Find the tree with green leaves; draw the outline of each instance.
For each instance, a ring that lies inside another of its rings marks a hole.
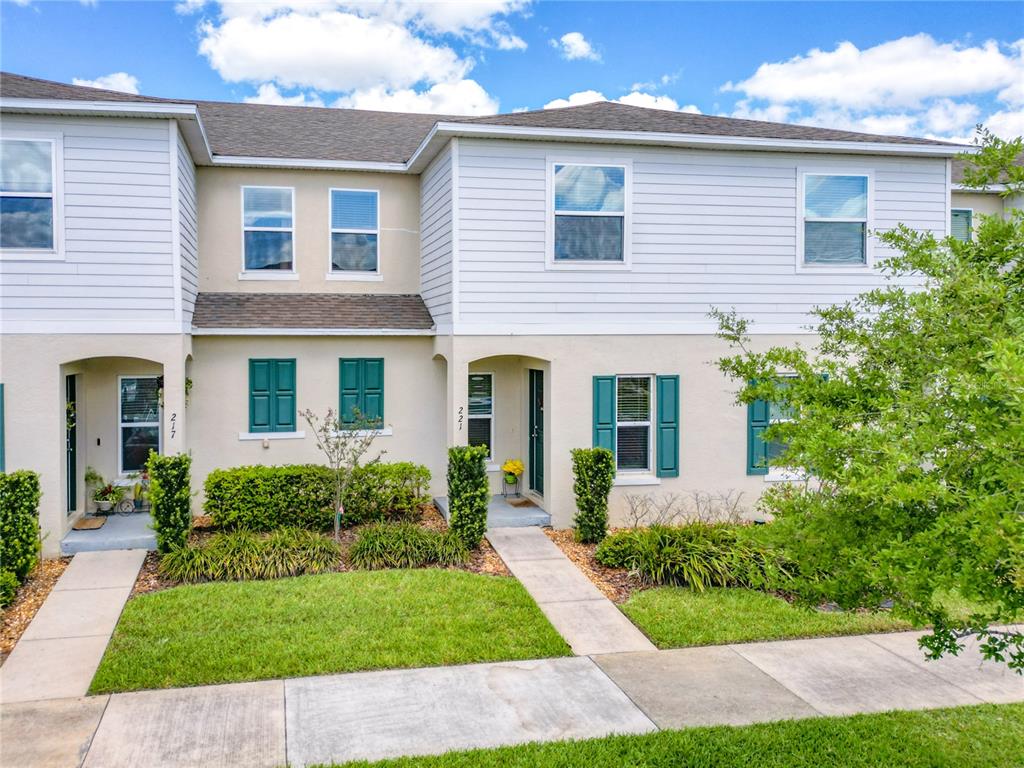
[[[762,496],[761,506],[774,517],[769,536],[799,568],[791,589],[808,602],[834,601],[844,608],[875,607],[892,600],[894,613],[934,630],[920,642],[931,658],[958,652],[973,635],[985,656],[1024,673],[1024,633],[1003,627],[1024,616],[1024,211],[981,217],[968,243],[903,228],[876,234],[895,254],[880,265],[891,280],[845,304],[816,310],[817,338],[812,348],[778,346],[756,352],[749,342],[747,322],[734,313],[715,312],[721,335],[736,352],[718,361],[718,368],[742,385],[737,399],[746,405],[758,400],[775,403],[788,417],[767,427],[763,438],[785,447],[772,463],[791,468],[806,480],[772,487]],[[978,153],[973,156],[964,182],[980,187],[998,182],[1007,196],[1024,192],[1024,170],[1015,164],[1024,147],[1021,139],[1006,143],[979,128]]]

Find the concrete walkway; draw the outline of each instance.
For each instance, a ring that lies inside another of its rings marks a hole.
[[[295,768],[324,762],[382,758],[531,742],[585,738],[714,724],[739,724],[826,715],[1024,701],[1024,679],[999,665],[981,661],[976,648],[937,662],[925,662],[917,645],[918,632],[792,641],[408,670],[396,670],[8,704],[0,708],[1,765],[22,768],[135,768],[180,768],[199,765],[277,768],[286,763]]]
[[[655,647],[594,585],[538,527],[524,528],[492,528],[485,535],[511,571],[527,590],[556,629],[569,644],[576,655],[589,655],[628,652],[656,651]]]
[[[87,552],[75,555],[0,670],[0,701],[4,704],[85,696],[146,555],[145,550],[116,550],[103,552]]]

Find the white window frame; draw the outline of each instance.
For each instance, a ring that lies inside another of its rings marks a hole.
[[[59,132],[9,131],[5,129],[0,140],[47,142],[51,145],[51,193],[1,193],[5,197],[21,197],[50,198],[52,202],[53,248],[0,248],[0,260],[20,260],[53,261],[65,259],[64,242],[64,233],[65,225],[63,209],[63,133]]]
[[[496,439],[496,422],[495,417],[496,405],[495,376],[493,372],[487,371],[470,371],[467,375],[467,401],[468,399],[468,391],[469,377],[476,376],[486,376],[490,379],[491,385],[491,411],[489,415],[475,414],[469,414],[468,402],[467,405],[467,445],[468,443],[468,421],[474,419],[487,419],[490,423],[490,434],[491,442],[488,446],[489,455],[485,458],[489,462],[494,462],[495,448],[494,443]]]
[[[295,187],[287,186],[251,184],[240,185],[241,261],[241,270],[238,276],[239,280],[298,280],[297,262],[298,256],[296,231],[296,200]],[[292,263],[291,270],[250,270],[246,268],[245,235],[246,231],[263,231],[290,232],[292,239]],[[259,189],[288,190],[291,195],[291,227],[269,227],[247,226],[245,222],[245,193],[246,189]]]
[[[122,381],[126,379],[160,379],[160,374],[126,374],[117,376],[117,463],[119,475],[124,475],[138,470],[125,470],[123,464],[123,428],[128,427],[151,427],[156,426],[158,430],[158,452],[162,454],[163,446],[162,413],[162,406],[158,405],[158,418],[156,422],[122,422]]]
[[[632,262],[631,236],[632,230],[632,160],[627,158],[609,157],[599,160],[592,157],[548,156],[546,168],[546,199],[545,206],[546,224],[545,247],[545,266],[546,270],[619,271],[631,270]],[[555,210],[555,165],[623,168],[624,172],[623,223],[623,260],[618,262],[592,261],[555,260],[555,215],[590,216],[616,216],[621,214],[606,211],[584,212],[575,211],[559,212]]]
[[[952,217],[954,211],[969,211],[971,220],[970,224],[970,228],[968,232],[969,238],[968,242],[973,242],[973,237],[975,216],[975,212],[972,207],[958,206],[951,206],[949,220],[949,236],[953,236],[952,227]]]
[[[797,272],[809,272],[819,274],[846,274],[871,270],[875,266],[873,229],[874,223],[874,174],[871,169],[855,168],[839,168],[832,166],[804,166],[797,168],[796,266]],[[866,218],[805,218],[805,193],[807,176],[846,176],[863,177],[867,179]],[[865,260],[863,264],[847,265],[824,265],[806,264],[804,251],[805,225],[808,221],[812,222],[861,223],[865,224]]]
[[[615,455],[616,473],[622,473],[627,476],[652,476],[655,470],[654,441],[656,425],[654,415],[656,411],[656,374],[634,373],[636,374],[616,374],[616,411],[615,415],[616,435],[616,448]],[[629,379],[632,378],[647,378],[649,388],[649,404],[648,417],[646,421],[619,421],[619,412],[618,383],[620,379]],[[618,432],[620,426],[648,426],[647,467],[640,469],[619,469]]]
[[[773,466],[769,464],[767,473],[763,475],[763,481],[767,483],[788,482],[801,482],[808,478],[800,472],[790,467],[782,466]],[[769,425],[779,423],[785,423],[793,421],[792,417],[771,418],[772,404],[769,402]],[[793,379],[797,378],[797,374],[792,371],[779,372],[780,378],[787,379]]]
[[[345,188],[333,187],[328,190],[328,225],[327,248],[327,268],[326,279],[330,281],[383,281],[382,266],[382,249],[380,221],[381,217],[381,195],[379,189],[363,188]],[[332,251],[333,237],[334,233],[365,234],[373,234],[377,236],[377,267],[375,271],[334,271],[333,266]],[[375,228],[371,230],[367,229],[334,228],[332,224],[333,218],[333,194],[335,192],[351,192],[372,193],[376,195],[376,217]]]

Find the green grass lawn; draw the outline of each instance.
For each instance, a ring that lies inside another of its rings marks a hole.
[[[822,718],[735,727],[726,726],[661,732],[639,736],[618,736],[599,739],[451,753],[434,757],[406,758],[371,764],[400,768],[663,768],[1020,768],[1024,759],[1024,704],[984,705],[918,712],[898,712],[837,718]],[[352,768],[369,763],[351,763]]]
[[[660,648],[673,648],[766,640],[858,634],[910,629],[910,625],[883,612],[873,613],[822,612],[792,605],[780,598],[757,591],[735,588],[713,588],[702,593],[685,588],[661,587],[635,593],[629,600],[619,607]]]
[[[420,569],[329,574],[265,581],[213,583],[178,587],[132,599],[127,604],[92,685],[91,693],[185,686],[387,668],[415,667],[570,655],[570,650],[517,580],[510,578],[436,569]]]

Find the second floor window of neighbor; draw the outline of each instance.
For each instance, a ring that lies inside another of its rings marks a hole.
[[[377,191],[331,189],[331,199],[331,272],[353,272],[376,273],[378,269],[379,200]]]
[[[23,250],[54,250],[54,240],[53,142],[45,140],[3,139],[0,143],[0,247]]]
[[[244,267],[245,271],[280,270],[293,271],[293,231],[294,211],[293,192],[292,188],[268,187],[243,187],[243,219]]]
[[[868,196],[868,177],[863,175],[835,175],[807,174],[804,178],[804,211],[803,264],[809,266],[858,266],[867,264]]]
[[[559,262],[624,262],[625,202],[625,167],[616,166],[554,164],[554,261]]]

